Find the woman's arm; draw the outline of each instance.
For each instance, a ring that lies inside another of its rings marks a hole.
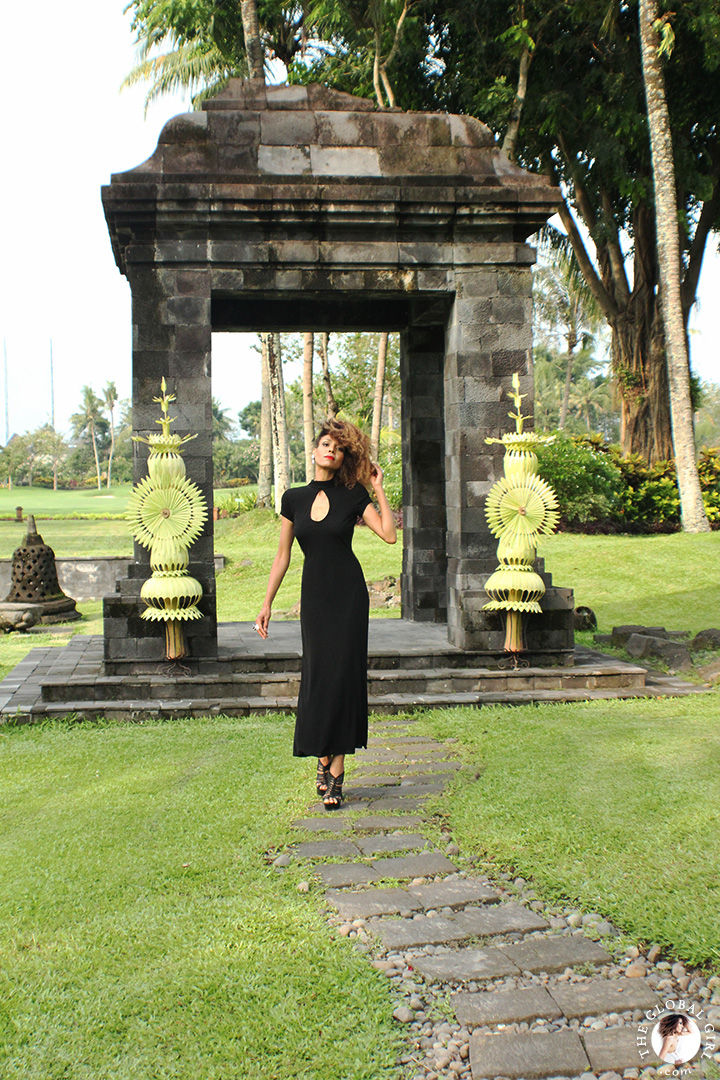
[[[282,516],[280,517],[281,529],[278,549],[271,568],[265,600],[255,622],[255,628],[263,639],[268,639],[268,625],[270,620],[272,603],[283,580],[291,559],[291,550],[294,537],[294,526],[290,520]]]
[[[398,540],[394,518],[382,486],[383,473],[379,466],[373,465],[374,472],[371,477],[371,481],[380,509],[380,514],[372,505],[368,505],[363,514],[363,520],[379,537],[389,544],[393,544]]]

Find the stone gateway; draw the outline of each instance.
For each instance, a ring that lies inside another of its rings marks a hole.
[[[485,581],[496,567],[495,543],[485,523],[484,498],[502,471],[502,453],[484,441],[507,430],[511,376],[519,371],[521,392],[532,402],[531,337],[531,268],[535,252],[525,242],[555,212],[560,196],[547,179],[511,166],[482,122],[466,116],[376,110],[373,102],[317,86],[265,86],[263,82],[231,80],[226,90],[204,103],[202,111],[174,118],[165,126],[153,157],[133,170],[114,176],[102,195],[116,262],[131,285],[133,318],[133,422],[137,434],[149,435],[154,425],[152,398],[163,375],[177,398],[178,433],[200,433],[185,457],[189,476],[212,501],[211,414],[211,331],[398,331],[401,339],[404,511],[402,619],[447,624],[448,641],[457,647],[496,656],[502,654],[504,636],[499,615],[483,611]],[[163,656],[162,629],[141,620],[140,586],[149,573],[146,553],[136,548],[135,564],[105,605],[105,661],[157,661]],[[566,662],[572,650],[572,593],[549,587],[539,615],[528,626],[528,650],[537,662]],[[191,656],[199,660],[217,655],[212,519],[192,549],[190,571],[203,585],[202,619],[187,628]],[[138,448],[135,481],[146,473],[143,452]]]

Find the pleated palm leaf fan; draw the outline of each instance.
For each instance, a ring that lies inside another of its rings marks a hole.
[[[185,621],[203,618],[197,605],[202,596],[202,585],[187,573],[189,561],[188,549],[201,533],[208,518],[207,505],[199,487],[185,477],[185,465],[180,456],[183,444],[197,436],[181,437],[170,432],[170,425],[176,419],[169,416],[168,407],[175,397],[167,392],[163,377],[160,396],[153,399],[161,404],[162,418],[156,422],[162,426],[162,434],[133,437],[149,445],[148,475],[137,484],[130,497],[126,514],[134,538],[151,552],[152,577],[143,584],[140,595],[148,605],[141,618],[165,622],[166,658],[176,660],[188,655],[183,625]]]
[[[537,474],[510,480],[504,477],[495,484],[488,495],[485,510],[490,530],[497,538],[504,538],[507,547],[514,538],[535,541],[538,536],[553,533],[560,515],[557,500],[553,488]]]

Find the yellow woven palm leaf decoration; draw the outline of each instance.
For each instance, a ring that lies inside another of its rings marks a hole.
[[[164,621],[166,630],[166,658],[179,659],[188,654],[182,622],[203,618],[197,604],[202,596],[202,585],[187,573],[189,547],[200,535],[208,518],[207,504],[199,488],[186,477],[185,464],[181,457],[183,444],[197,435],[180,436],[169,431],[175,418],[169,416],[169,404],[176,399],[173,394],[168,394],[164,377],[161,383],[161,395],[153,399],[161,405],[161,433],[134,437],[136,441],[149,444],[148,475],[137,484],[130,497],[126,514],[134,538],[143,546],[150,549],[152,576],[142,585],[141,596],[148,606],[141,616],[148,621]]]
[[[515,403],[516,411],[508,414],[516,423],[516,431],[498,438],[487,438],[486,443],[501,443],[505,447],[504,476],[494,484],[487,497],[485,511],[491,533],[499,539],[498,554],[500,565],[485,583],[485,591],[490,598],[483,610],[506,612],[505,651],[516,654],[524,649],[522,615],[543,612],[539,602],[545,592],[545,584],[534,568],[537,538],[555,530],[559,516],[557,498],[549,484],[537,475],[538,460],[534,451],[538,445],[553,441],[551,437],[523,431],[524,416],[521,411],[522,396],[519,391],[519,376],[516,372],[512,379],[512,390],[509,395]]]

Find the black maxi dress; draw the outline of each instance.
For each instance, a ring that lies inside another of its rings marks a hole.
[[[369,599],[362,569],[352,549],[354,525],[371,501],[366,489],[359,482],[352,489],[330,481],[312,481],[307,487],[290,489],[282,496],[281,515],[293,522],[294,532],[305,558],[302,577],[301,604],[302,666],[293,752],[294,756],[318,756],[354,753],[355,749],[367,746],[368,720],[367,685],[367,659]],[[328,496],[329,510],[325,518],[317,522],[310,517],[311,507],[320,490]]]

